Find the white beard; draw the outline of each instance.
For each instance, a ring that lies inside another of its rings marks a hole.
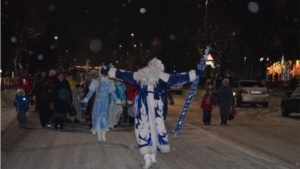
[[[161,71],[162,73],[161,69],[156,68],[155,66],[151,67],[148,66],[144,68],[139,70],[135,73],[134,78],[142,87],[144,86],[151,85],[155,87],[156,87],[157,84],[159,80],[159,76],[158,76]]]

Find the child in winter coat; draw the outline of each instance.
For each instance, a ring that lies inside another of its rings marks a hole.
[[[17,118],[19,122],[19,126],[23,128],[25,128],[27,124],[26,111],[27,113],[27,106],[30,102],[31,104],[31,100],[25,96],[25,93],[23,89],[18,89],[17,92],[16,97],[13,103],[13,104],[16,108],[18,112]]]
[[[212,88],[212,84],[208,84],[208,86],[206,90],[206,93],[201,102],[201,108],[203,111],[203,121],[204,125],[210,125],[211,119],[211,112],[213,107],[217,102],[215,98],[215,93],[216,93],[213,87]]]

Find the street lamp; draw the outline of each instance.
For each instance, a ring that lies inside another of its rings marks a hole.
[[[209,35],[209,15],[208,17],[209,13],[208,9],[209,11],[208,4],[209,6],[209,2],[210,1],[206,0],[205,4],[206,6],[206,25],[207,23],[206,27],[207,31],[206,29],[207,33],[207,44],[211,43],[210,42]]]
[[[54,39],[57,40],[59,38],[56,36],[54,36]]]
[[[261,63],[264,59],[262,56],[260,59],[260,61]]]

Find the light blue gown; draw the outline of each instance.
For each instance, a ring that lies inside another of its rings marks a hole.
[[[93,126],[91,130],[93,134],[97,134],[96,133],[99,127],[101,131],[109,131],[107,119],[108,119],[109,105],[109,94],[115,100],[119,100],[115,92],[116,91],[115,86],[113,81],[106,77],[101,77],[101,87],[100,84],[100,79],[97,79],[92,82],[89,88],[89,92],[86,96],[87,99],[90,99],[94,92],[96,92],[96,96],[94,102],[92,113],[92,124]]]

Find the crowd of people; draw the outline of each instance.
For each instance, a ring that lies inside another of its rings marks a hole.
[[[65,124],[75,127],[81,122],[86,122],[91,129],[98,128],[99,124],[103,125],[105,119],[109,128],[113,128],[118,125],[121,117],[126,112],[125,107],[127,104],[125,93],[127,89],[126,84],[121,81],[111,79],[106,76],[100,74],[98,70],[93,69],[88,72],[88,78],[82,79],[78,70],[74,69],[68,72],[57,71],[53,70],[49,71],[42,69],[35,78],[29,77],[27,70],[23,70],[22,75],[18,81],[18,89],[14,103],[14,106],[17,108],[18,114],[17,118],[22,128],[27,126],[26,116],[30,103],[33,107],[35,100],[35,111],[39,113],[40,126],[44,128],[64,129]],[[75,107],[76,115],[70,115],[71,107]],[[103,90],[101,89],[107,84],[109,84],[107,89],[102,89],[105,91],[97,92],[94,91]],[[87,98],[91,99],[86,104],[82,104]],[[96,116],[102,118],[102,121],[97,120]],[[101,104],[97,101],[101,98],[102,100]],[[99,82],[97,85],[94,83]],[[106,96],[104,93],[107,91]]]
[[[159,59],[155,58],[148,62],[147,66],[135,72],[120,70],[112,66],[102,66],[100,70],[90,70],[87,74],[85,80],[80,79],[79,72],[75,70],[71,72],[57,72],[51,69],[47,75],[47,70],[41,70],[39,74],[33,81],[29,78],[27,70],[23,71],[23,75],[19,80],[19,89],[16,97],[15,106],[21,101],[26,107],[19,110],[23,113],[19,120],[21,127],[26,127],[27,122],[24,119],[24,115],[28,109],[27,104],[32,103],[32,99],[35,95],[36,107],[39,113],[41,126],[45,128],[54,125],[54,130],[64,129],[64,123],[70,123],[74,126],[82,121],[86,121],[90,128],[92,133],[97,136],[98,142],[105,142],[107,132],[117,126],[120,122],[121,116],[124,118],[124,122],[128,121],[130,126],[134,127],[136,137],[140,152],[145,161],[144,169],[151,168],[152,164],[157,162],[156,157],[157,152],[166,153],[170,152],[170,148],[166,128],[164,122],[167,115],[167,104],[175,104],[169,91],[169,87],[194,81],[197,77],[201,77],[205,67],[205,59],[202,59],[198,67],[198,70],[184,73],[168,74],[164,72],[164,65]],[[221,125],[227,125],[227,119],[231,110],[234,105],[231,86],[230,88],[228,78],[223,79],[219,77],[216,83],[216,89],[210,81],[206,86],[206,93],[200,104],[203,111],[203,121],[205,125],[210,125],[212,106],[217,104],[220,110]],[[71,104],[77,113],[71,116],[70,110]]]

